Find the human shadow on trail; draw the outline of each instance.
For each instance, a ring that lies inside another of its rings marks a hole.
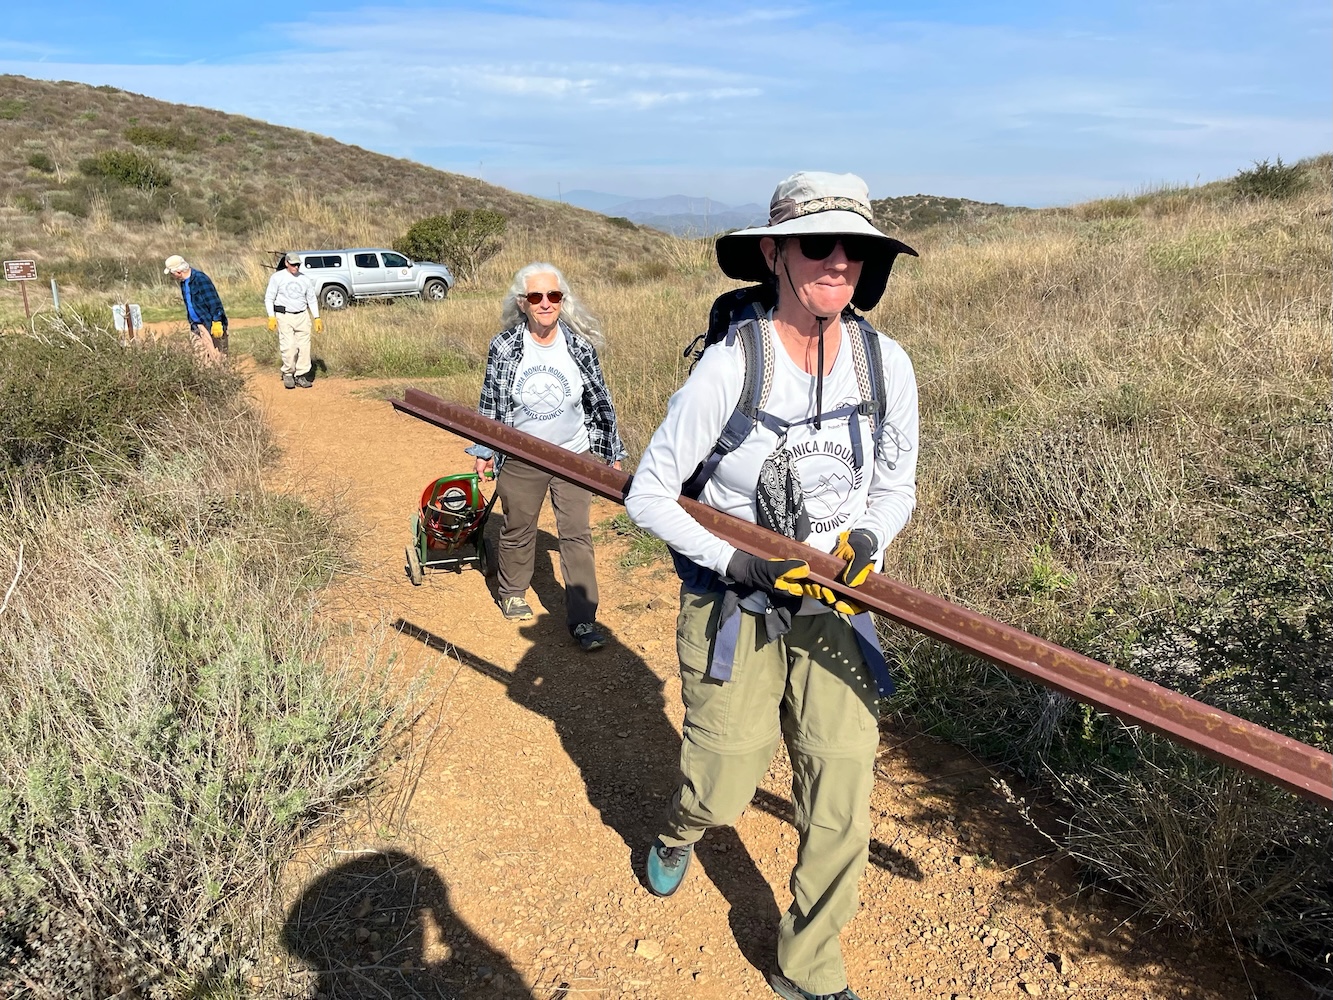
[[[591,654],[582,654],[564,625],[564,593],[545,560],[540,558],[532,586],[542,605],[550,611],[519,628],[532,645],[512,672],[463,647],[400,618],[394,628],[432,647],[457,656],[467,667],[503,683],[512,701],[553,721],[566,753],[580,771],[590,803],[628,846],[633,873],[641,882],[648,847],[657,834],[679,780],[680,738],[665,711],[662,683],[646,662],[608,632],[606,648]],[[743,956],[764,974],[774,967],[779,913],[772,890],[732,827],[711,828],[695,852],[699,863],[728,903],[730,927]],[[545,532],[539,533],[539,554],[555,547],[555,539]]]
[[[505,957],[486,944],[450,907],[448,888],[434,870],[403,851],[365,853],[324,873],[308,885],[288,912],[280,937],[288,951],[317,975],[318,994],[331,1000],[395,1000],[399,998],[429,998],[433,1000],[535,1000]],[[436,935],[448,950],[448,957],[436,963],[426,961],[426,934]]]

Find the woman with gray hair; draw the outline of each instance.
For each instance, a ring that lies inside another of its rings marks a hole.
[[[505,329],[491,341],[478,410],[480,414],[574,452],[591,453],[618,469],[626,454],[595,346],[602,339],[594,317],[577,301],[560,271],[550,263],[534,262],[518,270],[506,295],[501,315]],[[606,639],[595,621],[598,597],[590,523],[590,492],[477,443],[466,450],[475,457],[477,474],[495,471],[504,517],[497,558],[500,611],[507,620],[524,621],[534,616],[526,597],[534,569],[537,523],[542,504],[549,491],[556,520],[568,629],[585,652],[603,648]]]

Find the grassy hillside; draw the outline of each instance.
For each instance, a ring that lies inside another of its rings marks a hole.
[[[1324,748],[1333,747],[1333,705],[1326,674],[1333,618],[1333,556],[1329,551],[1329,289],[1333,281],[1333,159],[1322,157],[1296,166],[1300,190],[1269,198],[1233,181],[925,227],[911,237],[922,257],[902,260],[871,320],[908,349],[920,384],[922,423],[917,512],[887,553],[888,574]],[[1332,978],[1325,942],[1333,937],[1333,820],[1323,811],[909,632],[890,628],[884,634],[900,683],[893,707],[932,731],[1049,782],[1071,821],[1052,835],[1100,881],[1175,927],[1233,933]],[[731,286],[708,261],[708,243],[674,242],[669,253],[575,284],[606,330],[603,364],[632,457],[641,451],[687,371],[680,350],[703,325],[712,296]],[[390,376],[474,404],[503,285],[496,282],[442,311],[419,303],[341,313],[315,349],[330,372]],[[271,339],[254,330],[257,357],[273,366]],[[440,455],[440,472],[467,468],[462,452]]]
[[[987,203],[961,198],[918,194],[881,199],[871,201],[877,224],[888,233],[919,231],[942,224],[973,224],[996,217],[1001,217],[1033,211],[1027,208],[1006,206],[998,203]]]
[[[566,250],[568,256],[601,263],[642,256],[654,246],[658,234],[611,224],[606,217],[565,204],[532,198],[470,178],[370,152],[318,135],[207,109],[166,103],[111,87],[35,80],[0,75],[0,257],[36,257],[43,286],[53,276],[70,292],[157,287],[175,293],[161,273],[161,259],[179,252],[211,274],[223,289],[254,286],[273,259],[268,251],[298,246],[390,245],[416,219],[461,207],[496,209],[509,217],[509,243]],[[105,175],[107,163],[145,167],[127,183]],[[5,311],[12,316],[14,305],[6,295]]]

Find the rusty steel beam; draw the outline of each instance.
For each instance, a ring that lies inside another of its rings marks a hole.
[[[901,624],[987,660],[1017,674],[1267,780],[1324,805],[1333,805],[1333,756],[1255,724],[935,596],[874,573],[855,591],[836,579],[844,564],[834,557],[693,500],[679,498],[680,505],[710,531],[746,552],[767,557],[800,558],[810,565],[810,578]],[[429,394],[410,388],[403,399],[390,401],[396,409],[535,466],[611,500],[623,503],[631,477],[596,460],[572,453]]]

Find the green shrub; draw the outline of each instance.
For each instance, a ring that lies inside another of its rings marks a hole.
[[[379,682],[365,679],[364,663],[323,663],[312,589],[328,581],[338,559],[337,527],[291,498],[263,491],[259,474],[270,446],[259,417],[244,401],[241,380],[197,369],[186,351],[127,350],[88,333],[53,341],[9,338],[0,350],[0,365],[18,348],[31,372],[42,371],[42,392],[62,400],[62,420],[48,420],[49,431],[72,426],[83,445],[46,461],[47,473],[81,460],[113,472],[17,479],[0,471],[0,558],[7,580],[20,550],[25,564],[0,620],[0,701],[7,711],[0,732],[0,996],[113,996],[131,982],[138,997],[202,996],[185,984],[244,978],[278,867],[288,859],[300,835],[372,776],[376,760],[399,730]],[[7,375],[0,401],[0,441],[31,436]]]
[[[54,192],[48,198],[48,205],[53,212],[65,212],[80,218],[86,218],[90,209],[90,193],[86,188],[76,187],[68,190]]]
[[[88,177],[101,179],[145,190],[153,190],[170,186],[172,179],[172,174],[149,157],[134,151],[118,150],[106,150],[79,162],[79,171]]]
[[[21,192],[14,196],[13,201],[14,206],[21,211],[31,214],[35,214],[41,211],[42,207],[41,202],[26,192]]]
[[[1306,177],[1300,164],[1284,164],[1280,156],[1271,165],[1268,160],[1256,161],[1252,169],[1239,171],[1233,180],[1233,184],[1238,194],[1247,199],[1282,199],[1292,197],[1305,186]]]
[[[23,101],[15,98],[0,99],[0,120],[17,120],[24,109],[25,105]]]
[[[125,130],[124,137],[130,142],[138,146],[189,153],[197,150],[199,143],[198,137],[185,131],[177,126],[166,127],[146,125],[133,125]]]
[[[51,174],[55,172],[55,165],[49,155],[43,152],[38,151],[30,154],[27,160],[27,165],[44,173]]]
[[[0,473],[53,474],[86,467],[113,468],[143,452],[145,431],[164,415],[186,403],[213,404],[237,392],[238,376],[199,367],[188,353],[165,346],[122,347],[111,332],[75,322],[43,338],[8,334],[0,351],[0,412],[3,416],[3,435],[0,439]],[[33,392],[33,376],[41,372],[41,392]]]
[[[607,222],[617,228],[629,230],[637,230],[638,226],[626,217],[607,217]]]
[[[394,249],[414,259],[446,263],[463,280],[474,280],[481,265],[499,252],[502,247],[500,239],[507,226],[507,219],[502,213],[488,209],[460,209],[445,215],[431,216],[414,223],[403,237],[393,244]]]

